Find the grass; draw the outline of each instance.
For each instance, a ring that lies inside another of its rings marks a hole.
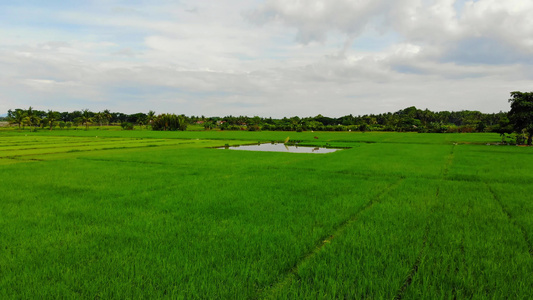
[[[0,298],[238,298],[242,299],[391,298],[415,299],[456,298],[501,298],[528,299],[532,297],[533,274],[533,234],[531,170],[533,163],[532,148],[484,145],[500,140],[497,134],[427,134],[322,132],[318,133],[193,131],[173,132],[94,130],[22,132],[10,130],[0,132],[0,167],[2,171],[0,214]],[[254,142],[283,141],[288,135],[304,144],[346,146],[352,148],[324,155],[220,150],[211,147]]]

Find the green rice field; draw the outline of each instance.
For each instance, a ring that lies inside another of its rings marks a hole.
[[[104,130],[38,131],[0,130],[0,299],[336,299],[533,299],[533,147],[497,146],[500,137],[496,134],[430,134],[366,132],[247,132],[201,131],[168,132]],[[284,141],[287,137],[304,145],[348,148],[329,154],[307,154],[243,151],[215,149],[219,146]]]

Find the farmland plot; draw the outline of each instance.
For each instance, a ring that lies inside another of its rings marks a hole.
[[[302,143],[345,147],[349,149],[323,155],[219,150],[212,147],[261,141],[283,141],[289,133],[277,132],[241,133],[197,132],[172,133],[132,132],[78,132],[46,132],[0,135],[0,165],[2,172],[0,215],[0,298],[114,298],[240,298],[244,299],[343,298],[504,298],[527,299],[532,297],[533,275],[532,245],[533,233],[531,186],[532,148],[485,146],[494,135],[443,135],[322,133],[318,141],[308,132],[298,136]]]

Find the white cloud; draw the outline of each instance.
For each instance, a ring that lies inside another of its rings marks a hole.
[[[284,1],[278,0],[267,0],[262,6],[249,15],[259,22],[281,22],[298,29],[297,42],[308,43],[314,41],[323,42],[331,35],[337,32],[343,33],[348,40],[371,28],[384,32],[394,31],[407,42],[417,44],[444,56],[449,49],[456,50],[457,43],[465,47],[457,51],[478,51],[482,55],[489,50],[482,47],[472,49],[472,45],[464,41],[481,38],[505,45],[508,48],[523,54],[531,54],[533,50],[533,18],[529,18],[533,10],[533,2],[518,0],[505,1],[489,0],[469,1],[465,3],[460,14],[456,9],[455,0],[398,0],[393,2],[385,0],[366,1],[326,0],[303,1],[295,0]],[[432,48],[441,49],[436,51]]]
[[[26,7],[6,8],[1,29],[0,53],[1,111],[31,105],[41,109],[74,110],[88,107],[93,110],[112,109],[129,113],[150,110],[209,115],[243,114],[280,117],[291,115],[332,115],[376,113],[391,111],[414,105],[437,110],[476,109],[486,111],[507,110],[508,93],[513,90],[529,90],[533,74],[533,19],[528,17],[533,11],[533,2],[520,0],[497,1],[493,0],[464,1],[442,0],[351,1],[347,0],[267,0],[263,2],[231,0],[211,1],[204,0],[146,5],[119,1],[91,1],[81,10],[73,6],[66,8]]]

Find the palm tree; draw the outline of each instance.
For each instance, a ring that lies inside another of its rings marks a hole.
[[[112,116],[111,113],[109,109],[105,109],[107,110],[104,110],[102,114],[103,114],[103,118],[107,121],[107,124],[109,127]]]
[[[22,121],[23,125],[27,125],[30,126],[30,130],[31,132],[31,127],[32,121],[31,123],[31,118],[25,115]],[[24,130],[24,127],[23,128]]]
[[[156,117],[155,116],[155,111],[150,110],[147,115],[146,119],[146,123],[152,125]]]
[[[13,114],[10,120],[10,123],[13,124],[18,124],[19,129],[22,127],[20,126],[24,124],[24,119],[26,116],[23,110],[19,109],[16,109]]]
[[[186,119],[184,115],[180,115],[178,116],[174,114],[161,114],[155,119],[152,126],[152,130],[161,131],[168,131],[166,130],[174,131],[179,130],[184,131],[187,127]]]
[[[49,110],[47,114],[46,120],[48,121],[50,128],[49,130],[51,131],[53,127],[54,122],[56,122],[59,118],[58,113],[51,110]]]
[[[91,112],[87,109],[83,109],[82,112],[82,114],[80,118],[81,123],[86,125],[86,130],[88,130],[88,123],[93,122],[93,118],[91,116]]]
[[[24,123],[31,127],[39,124],[40,120],[41,119],[37,116],[36,116],[34,111],[32,107],[30,106],[28,110],[26,112],[24,120],[25,120]]]
[[[99,112],[94,115],[94,120],[99,123],[99,126],[102,126],[102,122],[104,119],[104,114],[101,112]]]

